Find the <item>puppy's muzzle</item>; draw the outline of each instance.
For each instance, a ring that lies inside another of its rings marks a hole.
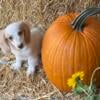
[[[18,44],[18,48],[22,49],[24,46],[22,42],[19,46]]]

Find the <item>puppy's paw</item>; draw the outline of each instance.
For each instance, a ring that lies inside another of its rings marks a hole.
[[[34,67],[28,67],[27,72],[26,73],[28,78],[31,74],[32,77],[34,77],[35,69]]]
[[[19,70],[21,67],[19,64],[15,63],[14,62],[11,66],[11,69],[14,70]]]

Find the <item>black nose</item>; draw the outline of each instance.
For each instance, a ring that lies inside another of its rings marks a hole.
[[[23,48],[23,44],[22,43],[17,47],[21,49]]]

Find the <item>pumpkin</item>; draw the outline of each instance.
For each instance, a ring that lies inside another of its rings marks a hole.
[[[90,15],[93,15],[97,13],[100,13],[100,8],[90,8],[80,13],[69,13],[66,15],[61,16],[56,19],[51,25],[45,33],[42,45],[42,59],[43,67],[48,78],[56,87],[62,91],[69,91],[70,89],[67,85],[67,81],[75,72],[84,71],[85,74],[84,79],[84,83],[89,84],[90,79],[93,71],[100,63],[100,58],[99,54],[100,48],[100,21],[96,20],[96,19]],[[96,84],[100,85],[99,78],[100,74],[98,72],[98,75],[96,75]]]

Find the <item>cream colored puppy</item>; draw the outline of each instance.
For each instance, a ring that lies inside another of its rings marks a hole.
[[[39,57],[41,50],[41,43],[43,35],[43,32],[40,27],[34,27],[31,31],[29,25],[27,23],[20,21],[19,22],[15,22],[10,24],[4,29],[4,33],[3,34],[6,41],[5,43],[7,47],[6,51],[10,48],[12,53],[15,55],[16,59],[16,62],[10,67],[14,70],[19,70],[22,65],[23,61],[28,61],[27,76],[32,75],[30,74],[34,74],[35,70],[35,67],[38,65],[39,61]]]

